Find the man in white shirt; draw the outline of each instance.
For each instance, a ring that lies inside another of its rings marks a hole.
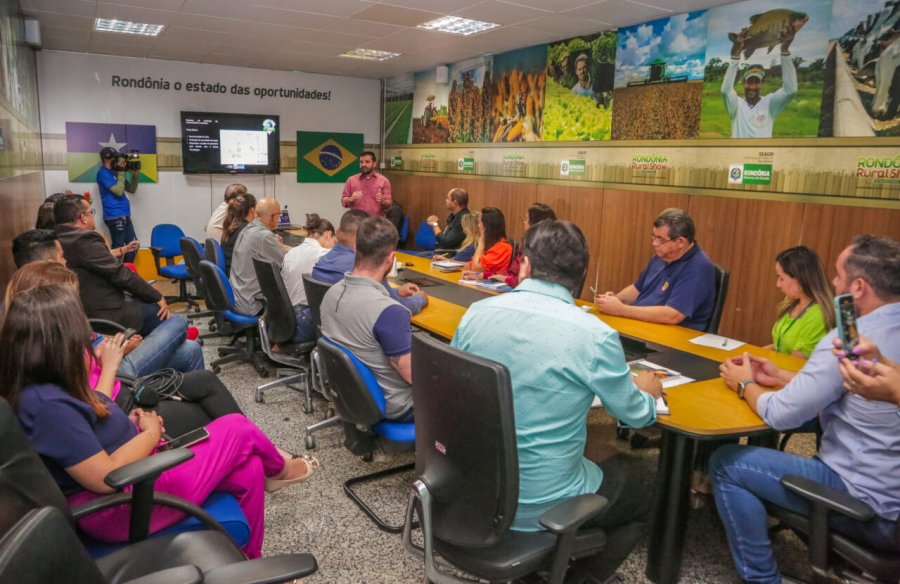
[[[590,70],[590,59],[587,54],[583,53],[577,57],[575,64],[575,70],[578,81],[571,90],[574,94],[587,97],[592,97],[593,93],[593,89],[591,85]]]
[[[727,111],[732,121],[732,138],[772,138],[774,120],[787,106],[796,94],[798,89],[796,69],[788,49],[791,39],[781,44],[781,65],[783,86],[776,91],[761,97],[761,91],[766,71],[758,65],[750,66],[743,75],[744,99],[740,99],[733,87],[740,63],[740,49],[737,55],[733,54],[724,78],[721,90]]]
[[[223,230],[223,224],[226,217],[229,203],[239,195],[247,192],[247,188],[242,184],[235,183],[228,186],[225,191],[224,200],[214,211],[208,222],[206,229],[206,237],[221,242]]]

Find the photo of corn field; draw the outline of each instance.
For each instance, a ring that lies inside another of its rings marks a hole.
[[[451,142],[464,143],[489,142],[491,138],[487,115],[491,107],[493,85],[491,79],[492,57],[483,56],[456,63],[450,66],[450,74],[451,84],[449,96],[448,118],[449,138]]]
[[[491,92],[491,104],[489,116],[491,142],[541,141],[541,130],[543,121],[546,75],[547,45],[540,45],[499,55],[494,58],[493,69],[493,88]]]

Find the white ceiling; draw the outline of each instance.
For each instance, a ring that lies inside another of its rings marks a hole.
[[[419,71],[487,53],[497,54],[515,49],[634,24],[665,16],[727,4],[736,0],[116,0],[110,2],[94,0],[19,0],[24,14],[40,21],[43,49],[286,70],[378,78]],[[416,24],[448,14],[500,23],[501,27],[469,37],[416,29]],[[95,17],[111,18],[166,25],[162,34],[156,38],[93,31]],[[400,52],[401,56],[384,62],[364,61],[337,56],[354,47]]]

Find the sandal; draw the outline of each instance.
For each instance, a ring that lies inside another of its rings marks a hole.
[[[286,479],[273,477],[265,477],[265,491],[268,493],[274,493],[289,485],[306,481],[315,474],[319,467],[319,462],[315,457],[305,454],[294,459],[302,459],[305,463],[307,467],[307,472],[301,476],[290,479]]]

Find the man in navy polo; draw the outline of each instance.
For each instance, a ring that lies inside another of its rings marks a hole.
[[[692,218],[682,209],[670,208],[663,211],[653,223],[652,240],[655,255],[638,277],[636,281],[616,294],[611,291],[595,295],[594,301],[598,310],[606,314],[665,324],[675,324],[702,331],[706,330],[714,309],[715,299],[715,266],[695,240],[695,228]]]

